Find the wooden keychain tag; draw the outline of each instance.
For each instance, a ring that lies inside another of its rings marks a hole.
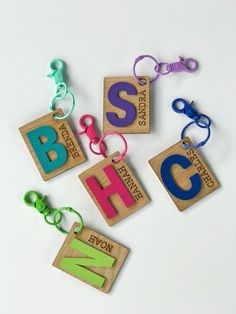
[[[129,250],[125,247],[109,239],[86,227],[84,227],[80,233],[76,234],[74,231],[79,225],[78,223],[74,223],[59,252],[53,263],[53,266],[98,289],[103,292],[108,293],[128,254]]]
[[[104,78],[104,98],[103,121],[103,132],[105,133],[109,131],[116,131],[122,133],[150,133],[150,80],[148,76],[145,76],[140,78],[146,84],[142,85],[133,77],[110,77]]]
[[[192,148],[185,148],[183,145],[183,141],[189,145],[193,145],[189,138],[185,136],[185,138],[150,160],[149,162],[154,171],[166,189],[172,199],[180,211],[183,211],[218,188],[219,184],[217,180],[212,173],[205,162],[199,154],[197,150]]]
[[[117,223],[148,203],[149,199],[141,186],[123,158],[117,164],[112,160],[120,153],[114,153],[79,175],[79,178],[100,211],[107,223],[107,224],[111,226]]]
[[[60,120],[54,118],[54,115],[64,116],[62,109],[57,109],[19,128],[20,132],[37,167],[42,177],[45,181],[50,179],[59,174],[67,170],[80,164],[86,160],[84,155],[66,119]]]

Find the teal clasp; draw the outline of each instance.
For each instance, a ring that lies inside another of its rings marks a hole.
[[[56,92],[52,99],[52,100],[49,106],[50,111],[54,111],[54,109],[56,101],[64,99],[67,95],[70,96],[71,100],[71,107],[68,113],[67,113],[63,116],[58,115],[54,113],[54,118],[58,120],[62,120],[65,119],[71,115],[74,109],[75,105],[75,100],[74,96],[67,88],[67,86],[64,80],[63,74],[64,68],[64,63],[59,59],[53,59],[55,60],[51,61],[50,66],[51,73],[46,76],[54,79],[56,86]]]
[[[51,73],[46,76],[54,79],[56,85],[62,83],[64,83],[63,70],[64,72],[64,63],[59,59],[54,59],[50,64]]]

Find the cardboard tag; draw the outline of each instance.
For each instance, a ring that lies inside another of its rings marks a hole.
[[[112,77],[104,78],[104,99],[103,122],[103,129],[104,133],[111,131],[116,131],[122,133],[150,133],[150,78],[145,76],[141,78],[146,81],[146,84],[142,86],[132,77]]]
[[[54,114],[65,115],[61,109],[58,109],[33,121],[19,128],[19,129],[24,140],[42,177],[45,181],[67,170],[80,164],[86,160],[80,147],[67,121],[65,120],[56,120],[53,116]]]
[[[185,148],[182,144],[185,140],[189,145],[193,145],[189,138],[185,138],[161,153],[149,161],[150,164],[156,174],[165,187],[174,202],[180,211],[184,210],[218,188],[219,184],[217,180],[209,169],[204,161],[197,151],[196,149],[191,149]]]
[[[53,263],[54,266],[82,281],[106,293],[109,291],[116,277],[126,258],[129,251],[128,249],[86,227],[84,227],[81,233],[75,235],[74,231],[79,225],[78,223],[74,223],[71,230],[67,236],[58,254]]]
[[[149,202],[148,197],[130,169],[124,159],[115,164],[112,159],[120,154],[116,152],[79,175],[79,178],[97,206],[107,223],[111,226],[117,223],[136,211],[138,209],[142,207]]]

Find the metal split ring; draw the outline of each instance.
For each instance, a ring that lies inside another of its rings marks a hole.
[[[194,120],[187,124],[183,129],[181,133],[181,139],[183,140],[185,137],[185,133],[188,128],[192,125],[195,124],[200,127],[203,128],[207,129],[207,134],[206,138],[202,141],[195,145],[190,145],[184,141],[183,142],[183,146],[186,148],[192,148],[194,149],[199,148],[205,145],[209,139],[211,134],[210,125],[211,123],[208,124],[208,123],[203,120],[201,120],[201,124],[205,125],[204,127],[199,125],[197,122],[197,120]]]
[[[70,233],[69,232],[65,230],[62,226],[57,223],[57,217],[58,215],[62,215],[62,211],[67,211],[71,213],[74,213],[79,219],[79,227],[74,232],[77,234],[79,234],[82,230],[84,226],[84,224],[82,216],[76,211],[73,208],[69,207],[64,207],[57,209],[54,214],[53,217],[54,224],[57,229],[61,232],[66,234]]]

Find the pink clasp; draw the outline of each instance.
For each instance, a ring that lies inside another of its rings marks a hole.
[[[89,147],[92,152],[97,155],[101,155],[105,156],[106,146],[104,142],[102,141],[101,145],[99,147],[100,151],[98,152],[93,149],[92,145],[95,145],[99,143],[100,141],[100,139],[96,131],[95,126],[95,120],[91,115],[85,114],[80,118],[79,123],[80,127],[85,130],[81,132],[79,132],[80,136],[82,134],[86,134],[90,141],[89,142]],[[87,125],[83,122],[87,119],[90,120],[90,124]]]
[[[103,134],[101,138],[99,138],[95,129],[95,120],[91,115],[85,114],[79,120],[79,124],[83,131],[78,133],[81,135],[82,134],[86,134],[88,137],[90,141],[89,142],[89,147],[92,152],[97,155],[102,155],[105,159],[107,156],[106,154],[107,146],[104,141],[105,137],[109,135],[115,135],[119,136],[122,140],[124,144],[124,149],[123,153],[122,153],[114,159],[114,163],[118,163],[120,160],[124,158],[127,152],[128,148],[127,142],[126,141],[124,137],[121,133],[115,131],[111,131],[104,134]],[[95,151],[92,146],[98,144],[99,146],[99,151]],[[83,122],[87,119],[90,120],[90,124],[87,125]]]
[[[99,142],[99,138],[95,129],[94,124],[95,126],[95,121],[93,117],[91,115],[85,114],[80,118],[79,123],[81,128],[85,130],[81,132],[79,132],[80,136],[82,134],[86,134],[91,142],[94,144],[97,144]],[[90,120],[90,124],[87,125],[83,123],[86,119]]]

